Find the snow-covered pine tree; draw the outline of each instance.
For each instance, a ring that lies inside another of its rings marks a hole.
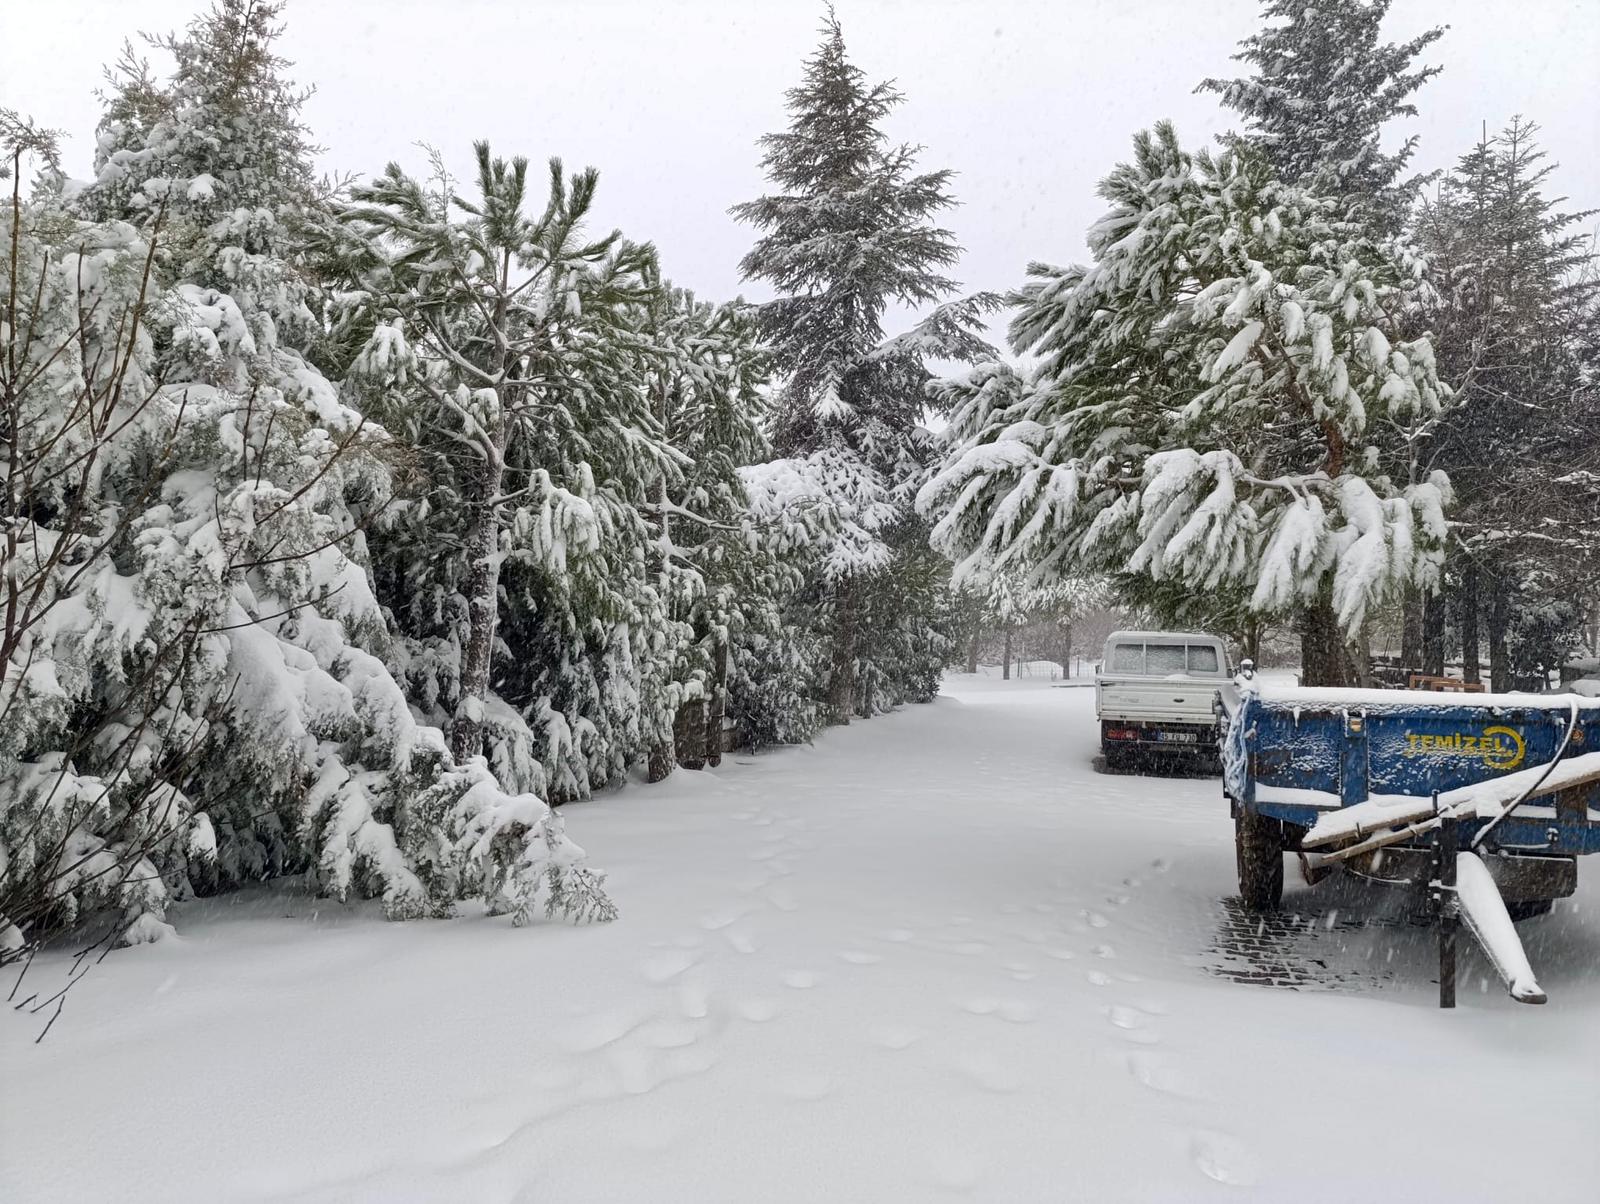
[[[936,620],[944,608],[940,566],[927,556],[925,532],[898,493],[917,479],[931,456],[932,440],[923,426],[929,358],[971,360],[989,351],[977,332],[991,297],[944,303],[907,334],[886,340],[883,322],[887,306],[937,304],[957,287],[945,273],[960,255],[951,233],[935,224],[935,216],[952,205],[949,171],[917,172],[915,147],[890,145],[881,123],[904,99],[889,83],[872,84],[847,58],[840,25],[831,8],[801,84],[788,92],[789,128],[763,137],[763,169],[780,191],[734,207],[733,213],[762,232],[741,265],[747,279],[766,280],[780,296],[762,307],[762,322],[784,381],[775,402],[771,431],[777,452],[807,463],[773,471],[771,481],[800,486],[799,495],[836,483],[849,496],[890,495],[890,511],[871,536],[869,558],[847,564],[847,544],[821,557],[830,567],[818,612],[828,624],[830,711],[834,723],[932,693],[948,639]]]
[[[1309,4],[1270,0],[1263,6],[1263,29],[1242,41],[1236,59],[1255,67],[1250,77],[1204,80],[1197,90],[1213,92],[1245,119],[1247,132],[1228,136],[1246,141],[1270,157],[1279,178],[1325,195],[1346,197],[1378,234],[1391,235],[1405,231],[1426,176],[1407,173],[1418,140],[1410,136],[1391,154],[1381,142],[1390,121],[1416,115],[1412,97],[1441,68],[1417,64],[1418,56],[1446,32],[1437,26],[1401,43],[1383,42],[1382,29],[1393,0],[1314,0]],[[1425,598],[1431,621],[1442,626],[1444,609],[1436,591],[1409,590],[1401,605],[1407,627],[1420,627]],[[1316,659],[1329,644],[1328,629],[1313,616],[1300,626],[1304,659]],[[1161,601],[1172,596],[1155,583],[1140,582],[1140,591]],[[1241,615],[1236,599],[1223,597],[1223,615]],[[1408,457],[1413,447],[1389,447],[1390,455]],[[1365,671],[1366,657],[1360,656],[1352,668]]]
[[[1572,212],[1544,191],[1555,165],[1546,161],[1535,124],[1517,117],[1494,138],[1486,136],[1447,174],[1417,214],[1416,237],[1428,256],[1436,287],[1426,308],[1443,376],[1457,383],[1458,405],[1449,422],[1434,425],[1423,445],[1422,460],[1449,472],[1459,502],[1453,514],[1457,553],[1450,567],[1465,675],[1479,680],[1480,611],[1487,624],[1492,674],[1497,685],[1536,682],[1535,666],[1559,663],[1563,637],[1573,640],[1600,575],[1600,549],[1592,535],[1600,519],[1600,391],[1593,354],[1600,343],[1600,287],[1592,238],[1581,231],[1594,212]]]
[[[115,905],[126,940],[151,937],[171,896],[305,869],[328,893],[381,895],[390,916],[440,914],[471,895],[524,917],[538,895],[553,912],[606,916],[612,905],[539,797],[505,794],[481,764],[456,764],[438,731],[418,724],[382,659],[388,632],[365,571],[363,530],[390,493],[386,441],[300,353],[318,324],[291,230],[316,201],[296,94],[273,51],[279,5],[223,0],[181,35],[156,43],[177,61],[171,80],[159,80],[129,55],[109,97],[90,185],[48,179],[28,206],[16,191],[5,221],[19,251],[6,272],[6,328],[10,449],[29,472],[8,474],[8,531],[35,552],[53,549],[28,580],[34,610],[8,629],[4,703],[17,741],[0,794],[0,888],[25,941],[88,910]]]
[[[1252,75],[1231,79],[1207,78],[1197,90],[1215,93],[1246,120],[1247,140],[1266,154],[1279,180],[1307,186],[1323,195],[1361,198],[1368,217],[1395,233],[1401,226],[1422,180],[1406,174],[1417,144],[1413,135],[1392,152],[1381,147],[1380,135],[1389,121],[1417,114],[1411,98],[1441,67],[1416,65],[1417,57],[1446,32],[1437,26],[1399,44],[1382,41],[1382,25],[1394,0],[1265,0],[1262,10],[1263,28],[1243,40],[1234,58],[1255,69]]]
[[[452,748],[461,756],[480,752],[489,723],[503,562],[515,560],[548,577],[561,578],[584,553],[621,553],[599,569],[598,588],[642,571],[634,551],[603,546],[614,529],[638,524],[631,503],[643,501],[643,485],[675,467],[642,390],[641,359],[625,311],[646,301],[654,286],[654,252],[612,233],[592,239],[582,230],[599,178],[592,169],[568,178],[559,161],[552,160],[543,210],[532,210],[526,159],[500,160],[481,142],[476,147],[476,196],[463,198],[444,177],[433,188],[391,163],[381,177],[355,189],[345,219],[378,254],[357,280],[375,321],[366,356],[398,365],[407,386],[384,392],[382,418],[424,457],[429,494],[399,519],[413,528],[393,576],[397,609],[410,610],[430,648],[428,699],[450,712]],[[639,496],[619,496],[607,486],[618,480]]]
[[[769,627],[774,601],[768,585],[770,574],[745,545],[747,500],[739,468],[768,459],[770,448],[761,426],[765,407],[759,392],[766,360],[753,312],[741,302],[711,306],[684,290],[663,287],[643,313],[641,328],[652,348],[647,387],[661,421],[664,437],[684,461],[680,473],[659,476],[654,497],[644,509],[657,528],[654,557],[679,640],[671,672],[680,697],[678,713],[670,731],[673,745],[653,748],[651,777],[664,776],[674,761],[696,768],[720,762],[732,643]]]
[[[1398,240],[1377,240],[1348,205],[1276,180],[1266,159],[1247,146],[1189,155],[1166,124],[1136,138],[1134,162],[1118,167],[1100,187],[1112,208],[1089,232],[1092,265],[1063,268],[1035,265],[1011,326],[1013,350],[1039,362],[1026,377],[1007,365],[989,365],[941,387],[952,416],[945,465],[919,493],[919,507],[934,523],[934,543],[960,559],[956,572],[1025,569],[1041,582],[1053,576],[1134,571],[1197,591],[1248,587],[1252,608],[1264,614],[1320,612],[1336,638],[1305,670],[1309,681],[1330,685],[1345,680],[1336,632],[1357,633],[1370,607],[1436,571],[1444,537],[1445,479],[1399,480],[1386,473],[1372,432],[1382,423],[1412,434],[1438,412],[1442,396],[1428,340],[1395,337],[1392,315],[1417,304],[1423,263]]]

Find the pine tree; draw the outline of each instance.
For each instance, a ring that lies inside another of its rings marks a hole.
[[[1416,304],[1423,263],[1402,243],[1376,240],[1349,205],[1276,180],[1266,159],[1247,146],[1190,156],[1165,124],[1135,139],[1135,162],[1118,167],[1100,189],[1114,207],[1090,230],[1091,267],[1032,268],[1033,280],[1013,298],[1012,349],[1039,362],[1028,376],[998,365],[942,386],[952,411],[944,466],[920,492],[919,507],[934,522],[934,544],[958,558],[957,574],[1023,569],[1042,582],[1055,576],[1133,572],[1195,592],[1248,589],[1253,611],[1272,616],[1324,608],[1347,637],[1359,633],[1368,612],[1410,582],[1428,582],[1442,552],[1447,481],[1391,478],[1374,435],[1381,422],[1411,433],[1438,413],[1443,396],[1427,339],[1401,340],[1389,315]],[[1339,684],[1346,670],[1334,654],[1305,667],[1313,683]]]
[[[384,659],[390,634],[366,569],[366,530],[392,494],[391,445],[305,356],[320,327],[296,232],[318,204],[296,94],[273,51],[278,5],[224,0],[181,35],[156,42],[177,61],[168,81],[126,55],[100,131],[94,181],[71,188],[50,172],[29,205],[15,189],[4,225],[18,252],[4,278],[6,322],[7,404],[9,538],[45,554],[8,602],[4,650],[8,756],[0,789],[0,909],[28,942],[73,917],[111,907],[124,940],[155,937],[171,897],[302,871],[330,895],[380,895],[391,917],[447,913],[457,898],[478,897],[523,919],[540,896],[549,910],[587,917],[611,914],[601,886],[539,797],[507,794],[482,765],[456,763],[438,730],[419,724]]]
[[[940,305],[909,334],[886,339],[883,321],[888,305],[935,305],[957,288],[945,273],[960,255],[951,233],[935,224],[936,215],[951,206],[949,171],[917,172],[915,147],[890,145],[880,124],[904,99],[890,84],[872,84],[847,58],[840,24],[830,9],[801,84],[788,92],[789,129],[763,137],[763,169],[781,191],[734,207],[733,213],[762,232],[741,265],[747,279],[767,280],[781,295],[761,309],[775,364],[786,376],[771,419],[774,447],[789,458],[822,457],[795,475],[837,482],[853,493],[900,489],[921,474],[933,444],[924,426],[929,358],[968,360],[987,352],[976,328],[993,299],[981,296]],[[936,561],[925,562],[925,533],[905,506],[898,518],[880,528],[895,547],[879,564],[863,562],[831,575],[823,604],[831,647],[830,704],[834,723],[931,692],[925,669],[904,670],[907,648],[943,641],[933,621],[943,602]],[[906,590],[882,589],[870,577],[880,569],[905,580]]]
[[[591,169],[568,180],[560,162],[552,160],[543,212],[531,211],[526,159],[500,160],[481,142],[475,145],[477,195],[469,201],[444,184],[434,191],[393,164],[373,183],[356,188],[345,218],[372,245],[386,249],[362,278],[379,319],[368,350],[372,359],[401,360],[421,399],[393,415],[416,445],[435,444],[431,474],[446,514],[422,515],[433,530],[459,531],[458,559],[416,566],[442,583],[428,590],[416,579],[407,584],[428,608],[460,604],[458,615],[438,615],[447,629],[438,636],[456,649],[443,693],[450,696],[452,752],[460,758],[482,751],[501,602],[501,569],[508,535],[533,565],[560,572],[570,551],[598,548],[602,527],[627,500],[596,495],[593,461],[610,454],[636,482],[665,471],[657,426],[637,387],[638,367],[627,350],[624,309],[648,297],[655,267],[652,249],[625,242],[617,231],[593,240],[582,231],[599,176]],[[542,452],[559,442],[570,476],[553,474]],[[593,442],[603,430],[617,439],[609,448]]]
[[[1246,120],[1246,140],[1263,150],[1281,181],[1308,186],[1325,195],[1363,198],[1369,217],[1397,232],[1421,181],[1405,174],[1416,149],[1416,136],[1408,137],[1394,153],[1381,146],[1381,133],[1392,119],[1417,115],[1411,97],[1442,68],[1416,65],[1416,58],[1446,32],[1438,26],[1400,44],[1381,41],[1381,28],[1393,0],[1265,0],[1262,11],[1264,28],[1243,40],[1234,58],[1255,68],[1253,75],[1227,80],[1208,77],[1197,90],[1215,93]]]
[[[1422,451],[1426,462],[1449,471],[1458,493],[1453,591],[1467,678],[1479,679],[1479,610],[1488,619],[1490,655],[1498,683],[1535,680],[1534,664],[1556,664],[1580,626],[1585,586],[1600,578],[1600,561],[1588,533],[1600,516],[1600,447],[1592,436],[1600,420],[1600,395],[1591,354],[1600,337],[1600,290],[1592,239],[1579,231],[1594,212],[1571,212],[1543,191],[1554,168],[1537,143],[1538,126],[1516,117],[1496,138],[1485,137],[1461,159],[1418,213],[1417,237],[1431,260],[1436,287],[1424,317],[1436,329],[1441,373],[1457,382],[1459,406],[1448,421],[1430,429]]]
[[[763,623],[772,601],[765,589],[767,578],[755,565],[744,543],[748,502],[739,469],[766,459],[771,451],[761,425],[765,407],[758,390],[765,373],[765,357],[753,313],[741,302],[718,306],[700,302],[685,290],[662,288],[644,315],[643,327],[653,349],[647,389],[656,404],[665,439],[685,461],[679,476],[660,475],[654,500],[644,508],[657,527],[655,558],[676,631],[681,637],[674,649],[672,674],[678,709],[671,726],[673,748],[652,749],[653,776],[663,776],[674,761],[696,768],[720,762],[732,643]]]

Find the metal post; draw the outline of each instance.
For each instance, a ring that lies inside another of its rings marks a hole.
[[[1459,909],[1456,889],[1459,842],[1458,819],[1453,815],[1446,815],[1441,820],[1438,835],[1438,868],[1436,879],[1439,910],[1439,1007],[1454,1008],[1456,1004],[1457,954],[1457,936],[1459,924]],[[1435,792],[1434,801],[1437,810],[1438,797]]]

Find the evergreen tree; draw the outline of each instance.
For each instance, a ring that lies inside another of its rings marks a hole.
[[[417,723],[385,660],[389,632],[366,570],[365,530],[391,494],[389,446],[304,355],[320,326],[294,231],[317,204],[296,92],[281,78],[275,4],[224,0],[180,36],[158,41],[177,61],[170,81],[126,55],[100,132],[94,181],[70,187],[51,174],[29,205],[16,189],[4,223],[17,251],[5,275],[5,324],[8,533],[36,552],[51,548],[9,601],[4,647],[8,756],[0,789],[0,908],[27,940],[88,910],[115,905],[126,940],[157,936],[170,897],[303,870],[327,893],[380,895],[390,916],[441,914],[471,895],[525,918],[535,898],[568,915],[610,915],[604,893],[539,797],[506,794],[481,764],[456,762],[438,730]]]
[[[960,558],[957,573],[1023,569],[1042,582],[1053,576],[1133,572],[1194,592],[1245,589],[1257,614],[1323,614],[1325,654],[1304,666],[1312,683],[1340,684],[1347,671],[1338,644],[1359,632],[1369,610],[1410,582],[1429,582],[1442,550],[1447,481],[1390,477],[1372,433],[1381,423],[1412,432],[1438,413],[1443,395],[1427,339],[1401,340],[1390,316],[1415,304],[1423,265],[1402,243],[1376,240],[1349,205],[1276,180],[1266,159],[1247,146],[1190,156],[1165,124],[1135,140],[1135,160],[1111,173],[1100,190],[1114,208],[1090,230],[1091,267],[1033,267],[1034,279],[1014,299],[1013,350],[1039,362],[1028,376],[998,364],[942,386],[952,412],[945,464],[918,496],[937,546]]]
[[[1537,143],[1538,126],[1516,117],[1496,138],[1485,138],[1461,159],[1418,213],[1416,234],[1431,263],[1436,287],[1424,316],[1435,331],[1441,373],[1457,383],[1459,405],[1447,421],[1431,426],[1421,452],[1426,463],[1448,470],[1458,492],[1452,590],[1467,677],[1479,679],[1479,613],[1487,619],[1490,658],[1497,683],[1538,680],[1533,667],[1554,665],[1577,634],[1584,604],[1600,574],[1600,562],[1590,533],[1600,516],[1600,394],[1593,353],[1600,340],[1600,282],[1591,238],[1580,231],[1593,212],[1572,212],[1544,192],[1553,168]]]
[[[1397,231],[1421,180],[1405,175],[1416,148],[1416,136],[1408,137],[1394,153],[1381,146],[1381,133],[1391,120],[1417,114],[1411,96],[1442,68],[1416,65],[1416,58],[1446,32],[1438,26],[1399,44],[1381,41],[1381,27],[1394,0],[1265,0],[1262,11],[1264,28],[1243,40],[1234,58],[1255,68],[1253,75],[1227,80],[1208,77],[1197,90],[1215,93],[1246,120],[1246,140],[1265,153],[1277,177],[1288,183],[1306,185],[1323,194],[1365,198],[1369,216]]]
[[[658,410],[665,439],[685,461],[680,475],[660,474],[654,501],[644,508],[657,527],[655,558],[679,639],[675,647],[672,674],[678,710],[672,725],[672,749],[659,744],[652,752],[652,777],[663,776],[675,761],[695,768],[720,762],[723,723],[728,703],[728,677],[733,643],[766,626],[772,603],[770,578],[745,547],[748,501],[739,469],[766,459],[771,451],[761,425],[764,409],[758,390],[765,371],[765,357],[753,313],[741,302],[714,307],[683,290],[662,288],[643,318],[653,351],[648,388]]]
[[[949,171],[917,172],[915,147],[890,145],[880,124],[904,99],[890,84],[871,84],[846,56],[841,28],[830,8],[818,51],[807,61],[803,82],[788,93],[790,128],[762,139],[766,175],[781,191],[734,207],[733,213],[762,232],[741,265],[746,278],[768,280],[780,295],[761,310],[775,365],[785,376],[772,416],[773,444],[782,455],[816,460],[793,471],[796,479],[831,480],[853,495],[899,490],[915,481],[930,458],[932,443],[923,423],[930,358],[972,359],[988,350],[976,331],[992,299],[982,296],[940,305],[909,334],[886,339],[882,320],[889,303],[918,306],[938,303],[957,287],[946,274],[960,250],[934,217],[951,206]],[[819,608],[828,623],[830,706],[834,723],[932,693],[926,656],[946,640],[934,621],[943,604],[939,565],[927,557],[925,531],[903,504],[894,519],[878,529],[893,544],[884,557],[839,570],[848,549],[840,549]]]

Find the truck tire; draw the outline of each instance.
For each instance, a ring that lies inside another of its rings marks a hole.
[[[1241,807],[1235,815],[1237,868],[1240,897],[1246,909],[1255,912],[1274,912],[1281,903],[1284,882],[1283,859],[1283,826],[1280,821],[1255,814]]]

